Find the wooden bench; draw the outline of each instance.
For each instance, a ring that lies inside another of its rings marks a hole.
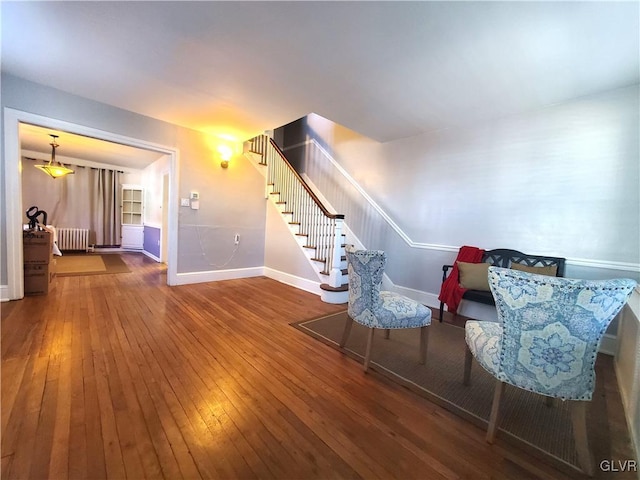
[[[565,269],[565,258],[533,255],[526,254],[515,250],[507,249],[494,249],[485,251],[482,257],[481,263],[487,263],[491,265],[506,268],[511,268],[512,264],[519,264],[528,267],[556,267],[556,277],[563,277]],[[463,295],[464,300],[476,302],[483,304],[495,306],[495,301],[490,291],[467,289]],[[449,271],[454,265],[443,265],[442,269],[443,273],[442,282],[446,279]],[[444,307],[444,303],[440,301],[440,323],[443,319]]]

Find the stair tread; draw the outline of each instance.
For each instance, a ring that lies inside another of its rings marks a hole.
[[[320,286],[321,289],[326,291],[339,292],[343,292],[348,291],[348,284],[344,284],[338,287],[333,287],[328,284],[323,283]]]
[[[341,269],[341,273],[344,275],[348,275],[348,269]],[[320,272],[320,274],[325,275],[330,275],[330,272],[324,271],[324,270]],[[318,260],[321,261],[325,261],[323,260]]]

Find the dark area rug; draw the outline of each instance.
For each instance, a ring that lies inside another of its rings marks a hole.
[[[495,379],[473,360],[471,383],[468,387],[462,384],[465,351],[464,328],[434,320],[430,328],[427,361],[425,365],[418,364],[419,344],[419,329],[391,330],[390,339],[385,339],[382,330],[375,330],[370,369],[391,379],[479,426],[486,429],[493,398]],[[551,407],[545,404],[544,397],[507,385],[501,404],[502,416],[498,436],[539,457],[543,457],[563,469],[577,469],[578,461],[574,443],[568,402],[555,399]],[[338,345],[346,320],[346,311],[321,318],[294,323],[294,327],[339,350],[362,363],[365,351],[367,329],[354,322],[350,337],[342,350]],[[589,425],[589,436],[596,463],[603,459],[612,458],[607,419],[607,408],[622,408],[622,404],[607,405],[606,390],[598,381],[593,401],[588,405]],[[598,359],[597,368],[613,368],[612,357],[601,355]]]

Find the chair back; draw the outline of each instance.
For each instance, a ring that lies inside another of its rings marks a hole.
[[[619,279],[592,281],[545,276],[496,267],[489,267],[489,284],[496,302],[498,317],[502,324],[502,344],[499,362],[498,379],[516,386],[545,395],[573,400],[591,400],[595,384],[595,361],[600,344],[607,327],[626,302],[636,284],[632,279]]]
[[[555,271],[554,275],[560,277],[564,277],[566,259],[561,257],[556,257],[532,255],[526,254],[516,250],[502,248],[485,251],[482,256],[482,262],[490,264],[497,267],[510,268],[512,264],[518,264],[531,267],[544,267],[553,268]],[[551,273],[538,272],[534,272],[549,275]]]
[[[385,251],[373,250],[356,250],[352,245],[345,248],[347,260],[349,289],[348,310],[348,315],[357,322],[370,327],[375,324],[375,314],[381,307],[380,289],[387,258]]]

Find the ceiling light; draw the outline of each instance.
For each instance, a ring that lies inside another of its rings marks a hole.
[[[64,176],[68,174],[72,174],[75,172],[73,170],[66,167],[59,162],[55,158],[55,153],[56,149],[59,145],[56,143],[57,135],[51,134],[52,140],[51,144],[52,148],[51,158],[47,165],[35,165],[35,167],[43,171],[49,175],[53,178],[56,178]]]

